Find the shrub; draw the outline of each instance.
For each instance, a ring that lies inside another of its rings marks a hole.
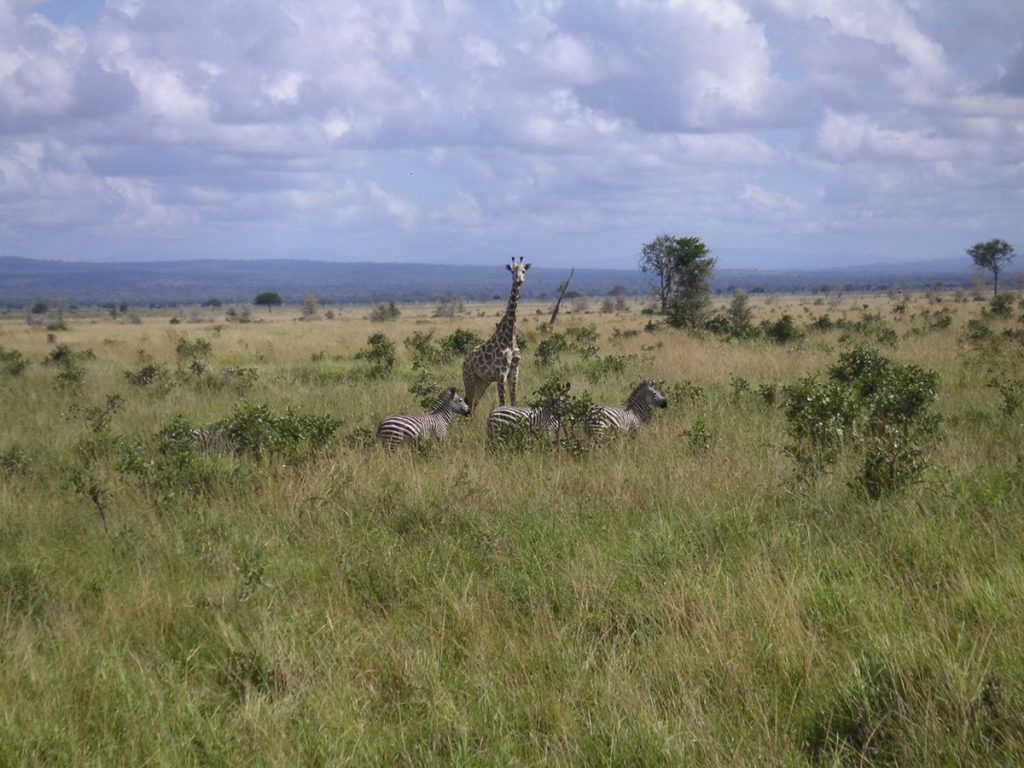
[[[966,323],[965,334],[968,340],[977,342],[990,338],[992,334],[991,329],[983,320],[976,318],[972,318]]]
[[[1013,314],[1014,296],[1012,293],[1004,293],[1002,294],[997,294],[990,300],[989,305],[990,312],[994,315],[1001,317],[1009,317]]]
[[[1024,377],[1004,373],[993,376],[988,382],[988,386],[998,390],[1003,399],[1001,409],[1008,416],[1012,416],[1017,413],[1024,401]]]
[[[386,378],[391,374],[395,361],[395,344],[382,333],[377,333],[370,336],[367,342],[367,347],[356,354],[356,359],[366,360],[370,364],[369,377],[379,379]]]
[[[403,344],[412,356],[412,364],[414,368],[424,368],[443,361],[449,356],[443,348],[433,342],[434,331],[426,332],[417,331],[404,339]]]
[[[330,416],[318,416],[297,414],[289,410],[282,416],[275,415],[267,406],[246,404],[239,407],[227,418],[209,428],[237,454],[259,458],[272,454],[283,454],[294,459],[303,448],[314,451],[325,447],[332,439],[341,422]]]
[[[924,311],[923,316],[925,321],[925,325],[928,330],[943,330],[947,328],[951,325],[953,317],[952,310],[948,307],[944,307],[934,313],[927,310]]]
[[[797,463],[798,469],[804,475],[812,474],[835,461],[845,441],[850,438],[858,415],[858,403],[855,393],[847,386],[835,381],[820,381],[816,377],[810,376],[783,388],[783,408],[788,424],[788,431],[795,442],[786,448]]]
[[[125,378],[133,385],[142,388],[166,385],[169,380],[168,374],[165,366],[161,364],[150,363],[141,367],[136,371],[124,371]]]
[[[55,380],[58,387],[62,389],[76,389],[84,382],[85,371],[82,361],[95,359],[95,355],[90,348],[79,352],[73,351],[68,344],[60,344],[52,350],[50,354],[44,359],[44,365],[56,365],[59,370]]]
[[[859,347],[842,355],[829,371],[829,380],[822,382],[812,376],[784,389],[784,409],[793,443],[787,449],[802,473],[811,474],[833,462],[846,444],[853,444],[863,450],[863,462],[858,480],[871,497],[876,497],[903,487],[918,478],[926,465],[923,452],[938,431],[938,417],[929,412],[937,393],[938,375],[914,365],[897,364],[871,349]]]
[[[176,342],[176,355],[179,361],[183,361],[204,358],[212,353],[212,345],[208,340],[201,338],[190,340],[187,336],[183,336]]]
[[[781,317],[773,322],[768,321],[764,321],[761,326],[763,332],[765,337],[778,344],[785,344],[802,339],[804,334],[796,325],[791,315],[787,314],[782,315]]]
[[[453,356],[459,356],[464,355],[483,342],[484,340],[471,331],[459,328],[450,335],[442,340],[440,343],[441,348]]]
[[[622,355],[607,355],[594,358],[583,363],[583,374],[590,381],[595,383],[600,381],[612,374],[620,374],[626,371],[630,358]]]
[[[692,453],[699,454],[706,453],[711,450],[715,437],[714,431],[704,421],[698,420],[692,425],[690,429],[684,432],[689,448]]]
[[[400,316],[401,312],[394,301],[390,301],[385,304],[380,304],[371,311],[369,319],[375,322],[383,322],[396,319]]]
[[[588,393],[578,396],[571,394],[571,384],[553,378],[546,381],[534,394],[529,404],[532,408],[546,408],[559,423],[555,444],[561,449],[567,449],[575,453],[584,452],[588,446],[580,438],[578,433],[585,423],[588,415],[595,406]]]
[[[420,369],[418,376],[410,384],[408,388],[409,393],[417,397],[419,403],[424,409],[428,408],[437,400],[444,388],[425,370]]]
[[[15,475],[24,473],[28,467],[30,462],[28,454],[23,449],[15,445],[3,451],[0,451],[0,476],[5,477],[10,477]]]
[[[28,367],[29,361],[22,353],[16,350],[7,350],[0,346],[0,372],[13,376],[18,376]]]
[[[251,322],[251,309],[247,306],[242,306],[241,308],[232,306],[226,310],[225,317],[228,322],[241,323],[247,323]]]
[[[439,297],[437,306],[434,311],[434,317],[441,317],[450,318],[465,311],[465,306],[462,298],[444,297]]]
[[[567,350],[569,346],[564,335],[559,333],[552,333],[540,341],[537,348],[536,354],[538,362],[543,366],[548,366],[557,361],[561,354]]]
[[[595,326],[589,325],[587,326],[572,326],[566,329],[564,333],[569,348],[576,352],[585,358],[589,358],[595,356],[598,350],[598,343],[599,337]]]

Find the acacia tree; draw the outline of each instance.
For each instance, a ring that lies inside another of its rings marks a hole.
[[[666,314],[673,287],[673,274],[671,252],[675,239],[669,235],[661,234],[652,241],[643,245],[639,265],[642,272],[653,274],[656,280],[655,290],[660,302],[660,310],[662,314]]]
[[[667,252],[670,262],[671,285],[672,289],[668,304],[668,323],[674,327],[695,328],[701,326],[710,304],[710,280],[716,261],[711,255],[707,245],[698,237],[672,238]]]
[[[272,313],[272,307],[282,305],[283,301],[280,295],[276,292],[263,292],[257,295],[254,300],[253,303],[258,306],[266,306],[268,309],[268,313]]]
[[[997,238],[986,242],[978,242],[966,251],[978,268],[991,271],[994,278],[994,295],[998,294],[998,285],[999,273],[1013,260],[1015,253],[1013,246],[1005,241]]]

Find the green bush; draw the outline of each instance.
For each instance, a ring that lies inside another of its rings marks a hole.
[[[535,408],[545,408],[560,423],[554,444],[561,449],[567,449],[571,452],[579,453],[585,451],[588,446],[580,435],[589,414],[595,406],[588,392],[578,396],[571,394],[571,383],[552,378],[547,380],[534,394],[528,405]]]
[[[453,356],[461,356],[466,354],[485,340],[470,331],[460,328],[458,328],[450,335],[442,340],[440,343],[441,348]]]
[[[966,338],[972,341],[984,341],[992,336],[991,328],[983,320],[976,318],[972,318],[968,320],[965,329]]]
[[[356,359],[366,360],[370,365],[368,373],[371,378],[381,379],[389,377],[395,364],[395,344],[382,333],[377,333],[370,336],[367,342],[367,347],[356,354]]]
[[[379,305],[372,310],[369,317],[371,321],[378,322],[383,322],[396,319],[400,316],[401,312],[397,305],[394,301],[390,301]]]
[[[412,356],[412,368],[425,368],[434,364],[446,361],[451,357],[444,348],[434,342],[434,331],[426,332],[417,331],[404,339],[403,344]]]
[[[246,404],[237,408],[231,416],[215,424],[211,428],[235,453],[258,458],[273,454],[295,457],[304,449],[315,451],[327,446],[341,423],[332,417],[295,414],[290,410],[281,416],[274,415],[268,406]]]
[[[989,309],[992,314],[999,317],[1008,317],[1012,316],[1014,304],[1014,295],[1011,293],[996,294],[989,302]]]
[[[539,363],[543,366],[550,366],[558,360],[561,354],[565,352],[569,349],[569,345],[564,335],[559,333],[552,333],[540,341],[537,347],[536,356]]]
[[[141,388],[160,387],[169,384],[169,376],[166,368],[163,364],[153,363],[144,365],[135,371],[128,370],[124,372],[125,378],[133,385]]]
[[[803,338],[804,334],[796,325],[792,316],[787,313],[782,315],[781,317],[773,322],[764,321],[761,326],[762,331],[767,338],[777,344],[785,344],[797,341]]]
[[[176,353],[178,360],[183,362],[187,360],[201,359],[210,355],[212,351],[212,345],[208,340],[201,338],[190,340],[187,336],[182,336],[178,341],[176,345]]]
[[[18,376],[28,367],[29,361],[22,353],[16,350],[7,350],[0,346],[0,372],[13,376]]]
[[[787,448],[802,474],[810,475],[835,461],[842,449],[850,443],[862,450],[863,460],[859,481],[870,496],[876,497],[903,487],[916,480],[926,466],[924,452],[938,431],[938,417],[929,412],[937,394],[938,375],[914,365],[897,364],[871,349],[859,347],[841,355],[829,370],[829,381],[820,381],[812,376],[784,389],[784,409],[793,443]]]

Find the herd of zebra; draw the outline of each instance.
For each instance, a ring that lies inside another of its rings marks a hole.
[[[425,413],[416,415],[399,414],[386,417],[377,426],[377,438],[390,450],[405,442],[421,439],[444,439],[455,414],[470,416],[470,407],[459,395],[455,388],[448,388]],[[599,439],[613,432],[633,432],[648,420],[652,407],[665,408],[668,404],[667,399],[658,389],[654,381],[644,381],[634,388],[624,407],[594,406],[588,414],[584,425],[588,434]],[[553,412],[544,407],[534,408],[511,405],[500,405],[488,414],[487,425],[488,438],[499,441],[512,430],[528,430],[536,434],[553,434],[559,430],[559,420]]]

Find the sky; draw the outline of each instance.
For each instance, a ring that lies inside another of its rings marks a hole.
[[[662,234],[702,237],[722,267],[776,269],[958,258],[973,243],[999,236],[1024,251],[1024,3],[1019,0],[680,0],[560,1],[376,0],[0,0],[0,255],[92,261],[204,258],[271,258],[483,264],[517,254],[543,266],[634,268],[643,244]]]

